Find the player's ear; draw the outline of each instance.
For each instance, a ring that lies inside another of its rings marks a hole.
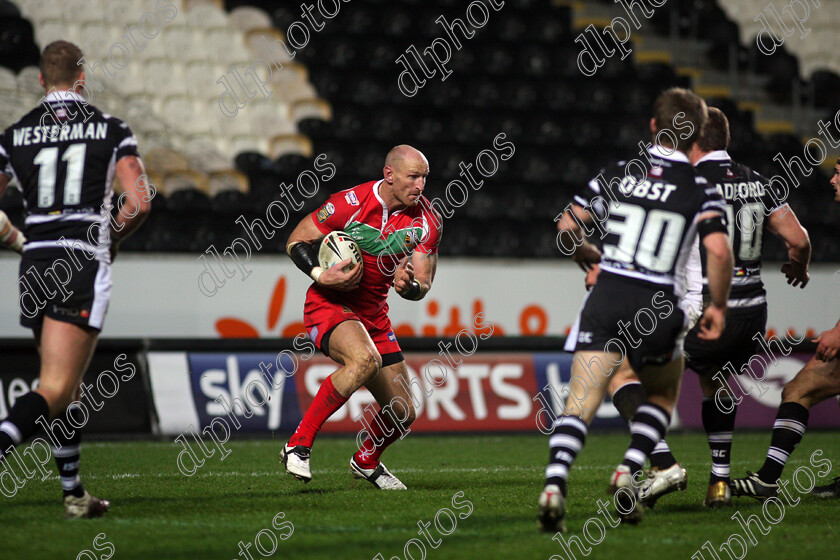
[[[40,86],[46,90],[46,84],[42,73],[39,72],[39,82]]]
[[[650,120],[650,129],[652,134],[655,135],[658,131],[656,125],[656,121],[654,117],[653,116]]]
[[[392,184],[393,182],[393,168],[390,166],[386,165],[383,169],[383,174],[384,178],[387,183]]]

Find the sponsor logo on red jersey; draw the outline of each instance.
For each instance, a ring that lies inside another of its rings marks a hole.
[[[359,206],[359,201],[354,191],[351,191],[345,194],[345,198],[346,202],[352,206]]]

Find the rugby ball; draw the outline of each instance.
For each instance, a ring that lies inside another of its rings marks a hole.
[[[362,258],[360,249],[357,243],[343,231],[332,231],[322,240],[319,251],[319,264],[325,270],[335,265],[344,260],[349,259],[353,265],[362,265]],[[344,271],[350,270],[353,266],[347,266]]]

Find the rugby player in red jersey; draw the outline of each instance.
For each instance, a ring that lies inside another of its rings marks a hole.
[[[295,264],[315,281],[307,292],[304,308],[304,323],[311,338],[323,353],[341,366],[324,381],[294,434],[280,452],[280,459],[290,474],[305,482],[311,481],[310,452],[314,438],[326,420],[341,407],[356,390],[365,385],[380,406],[367,437],[350,462],[350,470],[356,478],[364,478],[380,489],[406,489],[404,485],[384,467],[379,458],[385,448],[398,438],[415,419],[406,364],[388,316],[387,295],[391,284],[402,298],[420,301],[430,289],[438,261],[437,250],[441,234],[441,217],[422,196],[430,166],[424,155],[410,146],[400,145],[392,149],[386,157],[382,180],[370,182],[333,194],[323,206],[303,219],[290,235],[285,249]],[[361,248],[363,266],[346,269],[352,262],[348,259],[324,271],[319,265],[314,245],[331,231],[342,230]]]

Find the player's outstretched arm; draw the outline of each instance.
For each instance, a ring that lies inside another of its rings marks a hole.
[[[767,225],[768,230],[785,242],[788,250],[789,262],[783,264],[781,270],[787,278],[788,285],[805,287],[809,280],[808,266],[811,254],[811,245],[808,233],[798,220],[795,213],[786,205],[770,214]]]
[[[22,232],[15,227],[9,220],[6,214],[0,210],[0,244],[18,253],[22,253],[22,248],[26,240]],[[1,199],[10,180],[7,175],[0,173],[0,197]]]
[[[720,228],[726,230],[718,214],[713,214],[709,217],[700,217],[700,228],[711,228],[703,234],[702,242],[706,251],[707,276],[711,298],[711,305],[704,310],[704,314],[700,321],[700,330],[698,337],[704,340],[714,340],[720,337],[725,327],[725,315],[731,284],[732,272],[734,265],[734,260],[728,237]],[[714,222],[705,221],[710,219]]]
[[[125,194],[125,201],[111,225],[112,259],[116,254],[118,244],[140,227],[147,217],[151,209],[151,201],[156,193],[154,186],[149,183],[142,160],[138,156],[128,155],[119,159],[116,164],[116,174]]]
[[[571,255],[574,261],[586,272],[601,260],[601,253],[599,249],[585,238],[581,225],[591,223],[593,219],[592,215],[580,205],[573,204],[556,220],[558,229],[557,244],[559,249],[566,255]]]
[[[363,266],[354,266],[345,272],[345,268],[351,264],[351,260],[347,259],[325,270],[320,265],[313,245],[326,236],[315,226],[312,214],[304,217],[291,233],[286,244],[286,252],[298,268],[313,279],[318,284],[325,287],[342,291],[350,291],[357,288],[363,274]]]
[[[395,289],[399,295],[405,299],[416,301],[422,299],[430,291],[437,267],[438,253],[425,253],[415,250],[412,255],[402,261],[395,272],[394,283]]]

